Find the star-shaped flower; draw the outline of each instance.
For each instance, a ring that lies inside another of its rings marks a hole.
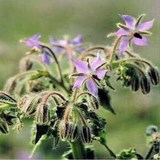
[[[42,43],[38,40],[42,37],[41,36],[39,33],[32,36],[33,37],[27,38],[25,41],[24,39],[24,43],[28,46],[32,48],[36,47],[37,48],[42,49],[41,44]],[[51,62],[50,58],[46,52],[44,51],[42,51],[42,53],[41,58],[44,63],[49,65]]]
[[[50,38],[50,43],[57,48],[54,48],[54,52],[65,52],[67,55],[67,57],[72,58],[72,56],[76,53],[74,52],[79,53],[80,53],[85,50],[84,49],[82,46],[83,42],[83,36],[81,35],[76,36],[73,40],[64,39],[62,40],[57,40],[53,38]]]
[[[98,92],[98,89],[96,81],[98,80],[98,81],[103,79],[104,78],[107,71],[106,69],[101,69],[102,64],[104,63],[98,55],[97,58],[90,63],[88,62],[82,61],[75,59],[73,59],[74,66],[76,67],[76,71],[80,74],[79,75],[75,81],[73,88],[74,90],[74,88],[78,88],[79,89],[83,84],[85,81],[87,89],[96,96],[97,96]]]
[[[120,28],[116,33],[118,37],[122,36],[121,43],[120,41],[119,49],[120,53],[122,53],[127,50],[129,44],[132,42],[136,45],[141,46],[149,45],[148,44],[148,39],[143,35],[149,34],[151,33],[147,31],[152,28],[154,21],[154,20],[149,21],[142,23],[141,22],[142,18],[146,15],[142,14],[144,15],[139,16],[139,18],[135,19],[134,17],[127,15],[119,15],[121,16],[125,23],[125,25],[119,23],[117,26]]]

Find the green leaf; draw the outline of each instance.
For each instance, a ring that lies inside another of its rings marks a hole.
[[[111,113],[116,114],[116,113],[112,107],[110,102],[111,100],[109,93],[109,91],[108,91],[103,88],[104,89],[99,88],[98,91],[98,96],[100,103],[104,109],[106,109],[111,112]]]
[[[37,123],[36,127],[36,131],[35,144],[38,142],[43,135],[47,134],[49,128],[48,125],[38,125]]]

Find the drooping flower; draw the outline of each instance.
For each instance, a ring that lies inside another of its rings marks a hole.
[[[142,46],[148,45],[148,40],[144,35],[150,34],[151,33],[147,31],[152,28],[154,21],[154,20],[149,21],[142,23],[141,22],[142,18],[146,15],[143,14],[136,19],[134,17],[127,15],[120,15],[123,20],[124,20],[125,24],[126,25],[119,23],[117,26],[120,28],[116,33],[118,37],[122,36],[122,37],[121,41],[119,45],[119,49],[120,53],[122,53],[127,50],[128,46],[132,41],[135,45]]]
[[[48,55],[42,48],[41,45],[42,44],[39,40],[41,37],[42,36],[38,33],[32,36],[33,37],[28,38],[25,40],[24,41],[25,44],[30,47],[33,48],[35,47],[40,49],[42,51],[41,58],[44,63],[48,65],[51,63],[50,57]]]
[[[97,96],[98,92],[98,87],[96,81],[98,80],[102,80],[104,78],[107,71],[106,69],[101,69],[100,65],[101,66],[104,63],[98,55],[97,58],[90,63],[90,62],[81,61],[76,59],[73,59],[74,66],[76,67],[76,71],[80,74],[79,75],[76,79],[74,84],[73,89],[76,88],[78,88],[79,89],[83,84],[85,82],[87,89],[96,96]]]
[[[39,48],[40,47],[40,43],[39,39],[41,38],[41,35],[38,33],[32,36],[33,37],[28,38],[24,41],[27,46],[31,47],[35,47]]]
[[[83,36],[81,35],[76,36],[73,40],[64,39],[62,40],[57,40],[53,38],[50,38],[50,43],[57,48],[54,48],[54,52],[63,52],[67,54],[67,57],[72,58],[72,56],[76,53],[74,52],[79,53],[80,53],[85,50],[84,49],[82,46],[83,42]]]

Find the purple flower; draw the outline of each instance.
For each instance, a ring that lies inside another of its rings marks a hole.
[[[83,84],[85,81],[87,89],[96,96],[97,96],[98,92],[98,88],[97,85],[96,80],[100,80],[103,79],[107,71],[106,69],[101,69],[100,66],[104,63],[100,58],[98,55],[97,58],[91,63],[83,61],[77,60],[78,59],[73,59],[74,66],[76,67],[76,71],[78,72],[80,76],[78,76],[74,84],[73,89],[76,88],[78,88],[79,89]]]
[[[50,38],[50,43],[57,48],[54,48],[54,52],[65,52],[68,56],[69,58],[73,58],[72,57],[75,52],[80,53],[85,50],[84,49],[83,47],[82,49],[83,37],[82,35],[80,35],[76,36],[73,40],[57,40],[53,38]]]
[[[149,21],[142,23],[141,22],[142,18],[146,15],[142,14],[144,15],[139,16],[139,18],[135,19],[134,17],[127,15],[120,15],[124,21],[125,23],[125,25],[119,23],[118,26],[120,28],[116,33],[118,37],[122,36],[122,37],[121,41],[119,45],[119,49],[120,53],[122,53],[127,50],[129,44],[132,42],[136,45],[141,46],[149,45],[148,44],[148,39],[143,35],[149,34],[151,33],[147,31],[152,28],[154,20]]]
[[[44,63],[48,65],[52,64],[51,63],[51,60],[47,53],[43,52],[45,53],[41,54],[41,58]]]
[[[31,47],[35,47],[39,48],[40,47],[40,43],[39,38],[40,40],[41,36],[40,34],[37,34],[33,35],[33,36],[29,38],[24,41],[27,46]]]
[[[41,58],[44,63],[48,65],[52,63],[51,62],[50,58],[46,52],[44,51],[43,50],[41,46],[41,42],[39,40],[41,37],[42,36],[38,33],[29,38],[24,41],[26,45],[33,48],[33,47],[37,47],[37,48],[41,49],[42,53]]]

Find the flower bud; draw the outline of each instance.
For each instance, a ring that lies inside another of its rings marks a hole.
[[[5,133],[3,134],[7,134],[9,131],[9,129],[7,123],[1,119],[0,120],[0,132]]]
[[[137,91],[139,89],[140,85],[140,81],[138,76],[134,76],[132,79],[131,83],[131,87],[132,91]]]
[[[33,63],[30,58],[31,56],[32,55],[25,57],[20,60],[19,67],[20,72],[24,72],[30,70],[32,68],[33,64]]]
[[[72,142],[76,140],[78,136],[78,128],[77,124],[71,124],[69,136],[69,138]]]
[[[41,105],[38,105],[36,112],[36,120],[38,124],[48,124],[50,121],[50,112],[48,108],[48,105],[44,104],[39,104]]]
[[[123,86],[128,87],[131,85],[131,80],[126,78],[125,77],[123,84]]]
[[[99,105],[97,99],[94,97],[90,97],[90,104],[93,109],[98,109],[99,107]]]
[[[149,68],[148,74],[150,78],[152,84],[154,85],[158,85],[160,82],[160,77],[159,73],[157,69],[153,67]]]
[[[31,116],[35,114],[37,105],[40,103],[41,99],[41,97],[35,94],[36,95],[30,94],[32,95],[26,95],[21,98],[18,103],[18,106],[17,106],[20,110],[21,112],[27,114],[25,115]]]
[[[5,85],[3,90],[8,93],[12,93],[15,89],[17,84],[16,79],[16,77],[12,77],[8,79]]]
[[[66,141],[68,138],[70,133],[71,127],[70,123],[68,122],[64,122],[66,121],[62,120],[59,125],[59,131],[60,137],[62,141]]]
[[[150,82],[146,76],[143,76],[141,79],[140,83],[142,92],[144,94],[146,94],[150,92]]]
[[[90,128],[89,127],[85,125],[85,126],[82,127],[81,132],[81,136],[82,142],[86,143],[90,143],[91,141],[91,135]]]

